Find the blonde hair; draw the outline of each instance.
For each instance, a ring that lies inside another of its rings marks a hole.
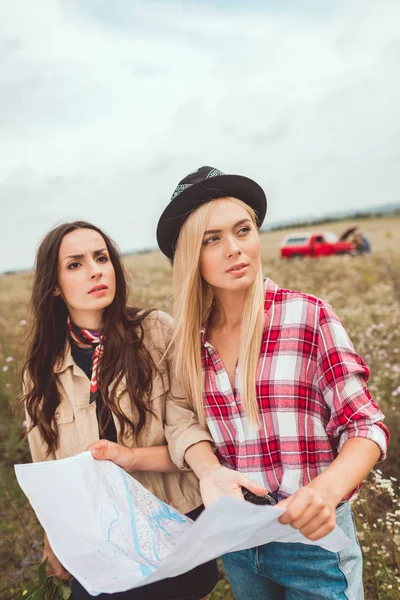
[[[190,214],[181,229],[174,258],[173,271],[174,312],[175,324],[173,339],[175,350],[175,368],[187,396],[198,416],[201,425],[205,428],[205,420],[203,396],[204,386],[201,359],[202,351],[200,329],[210,316],[214,303],[214,294],[211,287],[201,276],[199,265],[204,234],[210,214],[217,201],[213,200],[202,205]],[[257,370],[264,326],[264,289],[261,265],[258,274],[246,293],[241,329],[238,366],[238,384],[245,413],[254,427],[259,425],[258,407],[256,389]],[[245,203],[235,198],[229,197],[227,199],[243,207],[249,214],[257,228],[256,213]]]

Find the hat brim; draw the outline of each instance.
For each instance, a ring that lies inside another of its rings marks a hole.
[[[167,206],[160,217],[157,228],[157,240],[160,250],[172,261],[182,225],[191,212],[203,204],[215,199],[228,196],[240,199],[252,208],[256,214],[258,226],[262,225],[266,214],[267,206],[266,196],[262,188],[253,180],[244,176],[227,174],[213,177],[194,184],[177,195]]]

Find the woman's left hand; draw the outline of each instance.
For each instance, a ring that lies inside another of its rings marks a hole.
[[[286,509],[285,513],[278,519],[281,524],[289,524],[300,531],[304,536],[313,541],[320,539],[332,531],[335,527],[336,519],[335,504],[329,500],[327,492],[310,486],[301,488],[288,498],[278,503],[277,506]]]
[[[87,450],[91,451],[92,456],[96,459],[101,460],[110,460],[129,473],[134,470],[135,460],[134,453],[135,455],[135,449],[126,447],[122,445],[106,440],[100,440],[88,446]]]

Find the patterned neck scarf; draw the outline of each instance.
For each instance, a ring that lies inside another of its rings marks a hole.
[[[99,391],[97,377],[99,358],[104,354],[104,336],[99,332],[87,329],[80,328],[73,323],[68,317],[67,323],[71,338],[74,342],[79,343],[79,342],[87,345],[91,345],[95,347],[94,353],[92,359],[92,369],[90,385],[90,404],[97,400],[99,396]]]

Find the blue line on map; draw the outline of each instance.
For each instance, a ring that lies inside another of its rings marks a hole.
[[[107,534],[107,541],[110,541],[111,533],[111,531],[113,524],[119,521],[119,514],[117,506],[116,499],[114,494],[114,490],[109,486],[112,499],[113,506],[117,516],[114,520],[112,520],[109,526]]]
[[[153,551],[157,559],[160,560],[157,551],[155,541],[155,536],[154,529],[158,527],[160,529],[169,537],[172,535],[164,528],[163,521],[169,520],[170,521],[185,522],[185,518],[177,512],[173,510],[167,505],[160,501],[159,502],[160,510],[152,514],[149,518],[149,524],[151,528],[152,536],[152,541]]]
[[[149,519],[149,523],[153,524],[161,529],[170,537],[171,535],[165,528],[163,525],[163,521],[169,520],[170,521],[175,521],[183,523],[185,522],[185,518],[172,509],[167,505],[160,501],[159,504],[160,510],[152,515]]]
[[[126,497],[130,511],[131,521],[131,527],[134,547],[136,552],[142,559],[150,564],[149,566],[139,563],[141,571],[143,577],[149,576],[156,567],[146,557],[142,555],[140,548],[135,516],[135,508],[133,500],[130,493],[125,472],[121,468],[120,472],[123,479],[124,485],[126,492]]]

